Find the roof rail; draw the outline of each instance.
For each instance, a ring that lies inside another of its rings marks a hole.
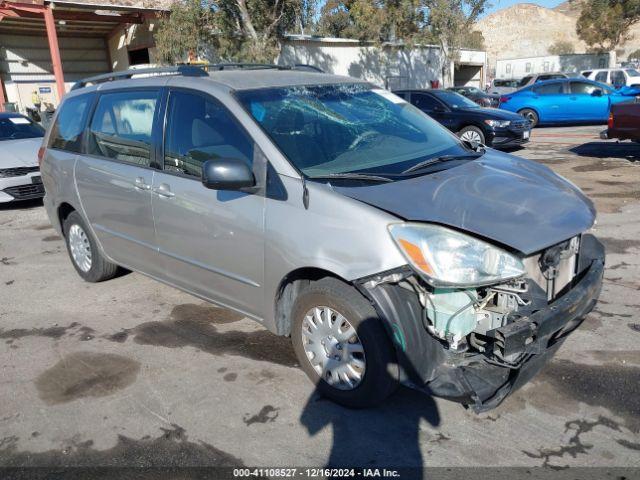
[[[73,91],[91,84],[95,84],[124,79],[128,79],[138,75],[152,76],[159,75],[178,75],[194,77],[205,77],[209,75],[204,69],[198,66],[188,65],[180,65],[176,66],[151,68],[132,69],[104,74],[91,77],[76,82],[71,89]]]
[[[250,70],[265,69],[269,69],[288,70],[292,68],[289,66],[285,66],[273,64],[261,63],[220,63],[216,64],[212,64],[204,65],[204,67],[210,71],[215,70],[221,71],[227,69],[245,69]]]

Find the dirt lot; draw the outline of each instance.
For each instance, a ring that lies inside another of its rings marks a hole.
[[[41,204],[0,208],[0,465],[196,465],[323,466],[328,462],[365,466],[471,466],[640,466],[640,145],[599,141],[597,134],[601,127],[536,129],[531,144],[515,154],[542,162],[580,186],[595,202],[600,212],[595,232],[608,247],[606,280],[599,305],[541,374],[497,409],[481,416],[465,410],[460,405],[402,389],[377,410],[351,411],[318,398],[297,365],[287,339],[276,338],[256,324],[134,273],[102,284],[84,284],[72,268],[61,239],[52,230]]]

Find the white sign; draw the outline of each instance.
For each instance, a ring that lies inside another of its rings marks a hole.
[[[19,117],[9,117],[9,120],[14,124],[18,125],[27,124],[27,125],[31,123],[27,118]]]

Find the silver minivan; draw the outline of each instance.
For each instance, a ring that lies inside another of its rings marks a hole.
[[[577,187],[540,164],[480,146],[467,145],[435,121],[394,94],[357,79],[277,67],[219,68],[213,73],[189,66],[115,73],[80,82],[64,100],[44,141],[41,170],[46,192],[45,205],[53,226],[64,236],[73,266],[87,282],[110,280],[120,268],[136,271],[253,319],[277,335],[289,336],[301,367],[324,395],[346,406],[363,407],[382,402],[400,383],[462,403],[480,411],[493,408],[540,369],[594,306],[602,286],[604,247],[588,232],[595,220],[595,208]]]

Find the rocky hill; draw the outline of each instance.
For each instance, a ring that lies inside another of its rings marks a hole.
[[[547,55],[549,47],[557,41],[567,41],[572,43],[576,53],[585,53],[588,46],[577,37],[575,25],[580,13],[582,0],[567,0],[553,9],[548,9],[532,3],[525,3],[515,4],[510,7],[496,11],[480,20],[476,25],[476,29],[482,32],[485,39],[489,60],[490,69],[494,66],[497,59],[504,59]],[[618,54],[618,59],[625,59],[628,54],[640,47],[640,23],[632,29],[633,38],[622,46]]]

